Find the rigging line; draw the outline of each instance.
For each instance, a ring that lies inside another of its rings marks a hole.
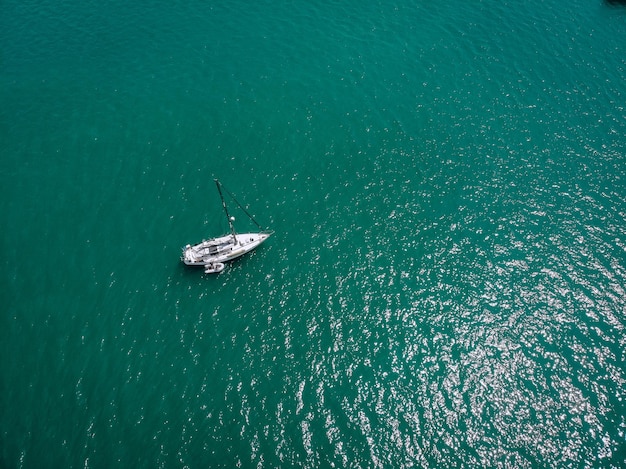
[[[220,184],[224,190],[233,200],[238,206],[254,223],[260,230],[263,230],[262,226],[255,220],[252,216],[239,202],[227,188],[220,183]]]

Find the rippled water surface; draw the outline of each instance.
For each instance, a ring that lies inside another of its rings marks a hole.
[[[618,2],[260,2],[139,4],[37,1],[4,3],[0,17],[0,136],[1,296],[0,467],[624,467],[626,459],[626,336],[626,8]],[[180,246],[226,230],[213,178],[218,177],[260,221],[277,232],[266,244],[215,276],[180,264]]]

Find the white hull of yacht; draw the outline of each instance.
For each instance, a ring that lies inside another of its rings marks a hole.
[[[239,257],[253,250],[271,236],[272,232],[261,232],[257,233],[248,233],[236,234],[234,240],[231,234],[215,238],[193,245],[188,245],[183,248],[182,260],[186,265],[197,266],[205,266],[211,264],[222,263],[230,261]]]

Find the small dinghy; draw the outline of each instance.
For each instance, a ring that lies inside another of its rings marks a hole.
[[[208,274],[221,272],[225,267],[225,263],[216,262],[214,263],[206,264],[204,272]]]

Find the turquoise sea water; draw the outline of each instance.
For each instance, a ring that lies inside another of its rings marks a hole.
[[[64,2],[7,0],[0,7],[0,302],[0,466],[8,468],[189,467],[626,467],[626,5],[602,1],[448,2],[397,1],[245,2]],[[180,247],[226,230],[212,178],[218,177],[260,221],[277,232],[265,245],[213,277],[179,263]]]

